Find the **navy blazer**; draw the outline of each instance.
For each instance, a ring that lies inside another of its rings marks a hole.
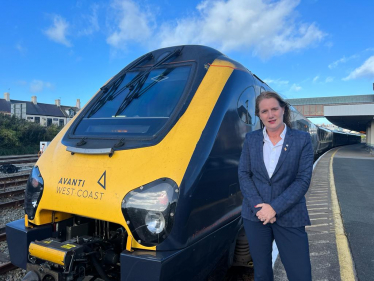
[[[310,225],[309,217],[304,196],[309,188],[312,174],[314,155],[310,135],[306,132],[295,130],[287,127],[286,134],[279,159],[277,165],[271,178],[269,178],[263,159],[263,130],[257,130],[247,134],[244,142],[238,170],[240,186],[244,198],[242,208],[242,217],[252,221],[259,221],[255,213],[262,208],[255,208],[256,204],[265,203],[270,204],[276,213],[276,223],[285,227],[297,227]]]

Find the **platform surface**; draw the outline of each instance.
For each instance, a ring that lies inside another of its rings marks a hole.
[[[337,280],[352,281],[341,273],[342,268],[339,262],[339,254],[341,260],[347,258],[338,252],[335,231],[336,226],[333,217],[333,211],[331,197],[330,172],[332,172],[343,224],[348,244],[348,251],[353,265],[354,279],[361,281],[374,280],[374,156],[369,153],[364,144],[357,144],[332,149],[323,156],[316,165],[313,174],[311,185],[306,196],[308,209],[312,225],[307,227],[309,241],[313,280],[318,281]],[[278,255],[274,268],[275,280],[280,281],[288,280],[283,266]],[[330,161],[333,156],[333,162],[330,168]]]
[[[348,239],[358,279],[362,281],[374,280],[374,157],[366,149],[362,144],[361,146],[349,146],[339,149],[334,158],[333,165],[336,189],[340,205],[343,222]]]

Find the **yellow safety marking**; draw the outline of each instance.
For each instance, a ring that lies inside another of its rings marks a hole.
[[[66,244],[62,246],[61,247],[61,248],[68,249],[74,248],[77,246],[70,244]]]
[[[330,172],[330,183],[332,206],[332,210],[334,221],[336,241],[337,246],[340,269],[341,281],[351,281],[356,279],[354,272],[352,256],[349,247],[347,237],[345,233],[344,226],[342,220],[339,202],[337,196],[335,184],[334,180],[333,167],[333,158],[339,149],[332,154],[330,161],[329,174]]]
[[[66,253],[67,252],[60,251],[56,249],[50,248],[36,244],[32,242],[31,242],[29,247],[29,251],[30,255],[38,258],[44,260],[52,262],[64,266],[64,260]]]
[[[26,213],[24,219],[25,223],[25,227],[28,228],[29,226],[28,216]]]
[[[127,251],[132,252],[133,252],[132,247],[132,242],[133,238],[130,234],[127,239],[126,248]]]

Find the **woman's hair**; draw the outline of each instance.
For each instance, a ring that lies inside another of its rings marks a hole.
[[[289,104],[282,99],[277,93],[269,91],[265,91],[260,94],[256,99],[255,110],[255,115],[259,117],[259,104],[262,100],[267,99],[273,98],[277,100],[279,104],[284,110],[283,122],[290,128],[292,128],[291,123],[290,112],[290,108]],[[260,118],[261,126],[262,128],[263,124]]]

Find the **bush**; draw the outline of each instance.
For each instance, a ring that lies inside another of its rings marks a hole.
[[[61,129],[61,128],[54,125],[47,127],[43,127],[36,123],[31,122],[21,119],[19,119],[14,116],[0,114],[0,155],[8,155],[35,154],[39,151],[40,141],[51,141],[57,134]]]

